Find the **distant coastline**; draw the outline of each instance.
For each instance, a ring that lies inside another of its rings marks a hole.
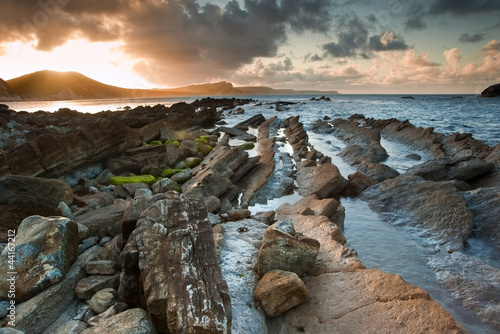
[[[332,95],[341,94],[337,91],[302,90],[284,89],[276,89],[269,87],[260,86],[236,87],[231,83],[225,81],[213,83],[199,84],[170,89],[129,89],[108,85],[89,78],[77,72],[60,72],[44,70],[5,81],[0,78],[0,102],[23,101],[52,101],[98,99],[133,98],[148,98],[198,96],[236,96],[259,95]]]

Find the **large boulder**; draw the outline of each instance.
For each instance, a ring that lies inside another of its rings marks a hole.
[[[69,185],[61,180],[22,176],[6,176],[0,178],[0,241],[6,241],[6,234],[8,229],[16,229],[21,223],[23,219],[32,215],[53,216],[60,216],[61,212],[58,206],[61,201],[69,205],[73,202],[73,192]]]
[[[212,333],[225,333],[231,325],[230,300],[227,285],[223,278],[215,253],[212,228],[208,219],[208,213],[202,200],[189,200],[183,195],[173,192],[163,194],[165,199],[159,200],[143,212],[122,253],[122,269],[120,295],[129,305],[135,305],[145,300],[148,311],[159,331],[175,333],[192,333],[208,331]]]
[[[436,181],[455,180],[464,181],[469,180],[493,170],[494,164],[478,158],[468,157],[463,159],[455,159],[447,158],[432,160],[408,169],[407,173],[419,176],[427,180]]]
[[[307,166],[302,163],[297,163],[297,181],[299,188],[298,190],[299,194],[305,197],[312,195],[316,195],[319,199],[330,197],[340,194],[347,186],[348,182],[340,173],[340,172],[336,166],[330,163],[325,164],[318,166]]]
[[[308,291],[303,281],[295,273],[279,270],[271,270],[266,273],[259,282],[256,287],[254,295],[268,316],[272,317],[276,317],[297,306],[308,301]]]
[[[292,225],[289,221],[283,221],[275,224],[269,227],[264,234],[263,241],[258,254],[258,272],[261,277],[269,271],[276,269],[293,272],[302,277],[312,266],[318,254],[320,247],[319,242],[314,239],[308,238],[296,233]]]
[[[125,212],[130,204],[130,201],[116,201],[114,204],[94,210],[88,212],[75,218],[77,222],[89,228],[90,234],[94,236],[101,238],[108,235],[108,228],[118,222],[122,220]]]
[[[15,253],[7,246],[1,254],[0,298],[7,299],[11,284],[9,272],[17,272],[17,277],[15,284],[15,294],[17,303],[26,300],[61,280],[78,256],[78,248],[79,240],[77,224],[69,218],[57,217],[50,217],[32,216],[25,219],[20,225],[15,238]],[[11,253],[15,255],[13,266],[9,262]]]

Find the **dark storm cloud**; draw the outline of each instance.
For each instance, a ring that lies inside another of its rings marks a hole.
[[[429,13],[435,15],[443,14],[462,15],[470,15],[476,13],[487,13],[496,11],[500,11],[500,1],[496,0],[435,0],[431,5]]]
[[[411,30],[424,30],[427,26],[427,24],[424,19],[425,15],[425,11],[423,6],[421,4],[417,4],[410,7],[408,13],[407,19],[404,23],[406,29]]]
[[[485,34],[479,33],[473,34],[475,35],[470,35],[466,33],[464,33],[459,37],[459,41],[463,43],[475,43],[483,41],[485,38]]]
[[[245,0],[241,6],[237,0],[230,1],[222,7],[207,3],[202,6],[198,0],[177,0],[169,1],[147,0],[138,1],[110,0],[2,0],[0,16],[0,43],[17,40],[37,41],[39,50],[49,51],[73,38],[83,38],[93,41],[109,41],[118,40],[123,43],[123,51],[135,59],[141,60],[136,66],[137,71],[157,83],[164,83],[175,77],[178,83],[204,80],[224,71],[233,70],[250,63],[256,57],[268,57],[275,56],[279,47],[286,42],[291,31],[301,33],[308,31],[325,32],[329,30],[332,19],[333,2],[328,0]]]
[[[358,57],[366,59],[373,57],[373,52],[401,50],[407,50],[408,46],[403,37],[389,31],[378,35],[374,35],[370,36],[369,30],[369,26],[356,17],[348,19],[344,22],[340,22],[337,26],[338,31],[337,36],[337,41],[324,44],[321,46],[324,51],[324,57],[328,56],[336,58],[343,58]]]

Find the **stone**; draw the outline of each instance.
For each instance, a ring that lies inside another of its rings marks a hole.
[[[117,288],[119,284],[119,280],[120,276],[118,273],[114,275],[94,275],[84,278],[78,282],[75,288],[75,292],[78,298],[83,300],[90,299],[96,292],[106,288]]]
[[[68,204],[64,202],[60,202],[58,205],[58,209],[61,211],[61,215],[68,218],[73,218],[73,213],[71,209]]]
[[[77,222],[78,229],[78,233],[80,242],[90,237],[90,231],[88,227],[82,224],[78,223]]]
[[[128,201],[118,201],[113,204],[96,210],[91,211],[79,216],[75,217],[75,220],[79,223],[89,228],[90,235],[99,237],[99,239],[107,235],[107,229],[118,221],[121,220],[130,202]]]
[[[173,190],[178,190],[180,189],[180,185],[175,181],[169,178],[165,178],[158,181],[152,185],[152,188],[153,194],[157,194],[162,193]]]
[[[350,196],[354,197],[359,195],[366,189],[378,183],[376,180],[365,174],[358,171],[348,176],[349,181],[347,186],[345,190],[343,191],[342,196]]]
[[[116,176],[108,169],[106,169],[102,171],[95,179],[96,182],[102,185],[106,185],[109,184],[109,180],[113,177]]]
[[[135,197],[148,196],[152,196],[153,194],[153,193],[150,189],[143,188],[136,190],[136,192],[134,194],[134,199]]]
[[[174,174],[171,178],[171,179],[179,184],[185,183],[187,181],[192,177],[190,168],[185,168],[187,169],[183,169],[181,172]]]
[[[249,217],[250,217],[251,213],[250,210],[246,209],[234,209],[226,212],[227,216],[229,221],[236,221],[245,219]]]
[[[107,310],[97,315],[95,315],[89,319],[88,318],[87,324],[92,327],[94,327],[105,321],[110,318],[128,309],[128,305],[122,302],[117,302],[117,303],[108,308]]]
[[[102,247],[103,247],[113,239],[109,236],[106,236],[104,237],[99,241],[99,245]],[[109,229],[108,230],[109,232]]]
[[[10,302],[5,300],[4,301],[0,301],[0,319],[3,319],[9,314],[9,310],[6,309],[10,306]]]
[[[500,96],[500,82],[499,84],[495,84],[488,87],[481,92],[480,96],[483,97],[495,97]]]
[[[394,178],[400,175],[400,173],[394,169],[386,165],[377,163],[373,163],[365,161],[358,165],[357,171],[358,171],[372,178],[378,182],[382,182],[388,179]]]
[[[419,176],[427,180],[434,181],[458,180],[463,181],[469,180],[486,173],[490,171],[494,168],[494,164],[481,159],[468,157],[464,159],[459,160],[447,158],[431,160],[408,169],[407,173],[410,174]]]
[[[115,290],[110,288],[109,288],[98,291],[92,297],[89,302],[89,306],[96,314],[100,314],[104,312],[113,305],[117,303]]]
[[[221,126],[217,128],[222,132],[226,133],[237,139],[244,141],[248,141],[253,142],[257,141],[257,137],[242,130],[232,127],[234,128],[225,127]]]
[[[147,309],[159,331],[177,333],[183,331],[189,333],[208,331],[215,333],[224,333],[231,325],[229,294],[216,257],[212,228],[208,219],[206,208],[202,200],[191,200],[175,192],[168,192],[143,212],[122,253],[122,271],[120,289],[120,297],[131,306],[140,303],[141,294],[143,294]]]
[[[271,270],[278,269],[294,272],[300,276],[304,275],[312,266],[318,254],[320,245],[318,241],[295,234],[278,229],[280,223],[276,223],[268,228],[264,234],[262,245],[259,250],[257,271],[261,277],[267,272]]]
[[[304,283],[296,273],[279,270],[271,270],[266,273],[257,284],[254,295],[256,300],[259,301],[266,314],[271,317],[276,317],[297,306],[306,302],[307,302],[309,296],[308,291]]]
[[[16,305],[16,328],[29,333],[42,333],[50,327],[68,310],[72,309],[72,305],[78,305],[79,301],[75,293],[75,289],[77,282],[85,277],[85,264],[87,260],[93,256],[100,250],[100,246],[95,246],[79,256],[77,260],[70,268],[64,277],[60,282],[53,285],[26,301]]]
[[[111,275],[115,273],[116,272],[115,263],[114,261],[106,260],[96,260],[92,261],[88,261],[86,265],[86,270],[87,274],[92,275]]]
[[[78,245],[79,241],[77,224],[68,218],[60,217],[50,217],[32,216],[23,220],[17,231],[15,242],[16,263],[15,270],[17,274],[16,287],[16,302],[21,303],[61,280],[78,256]],[[0,297],[6,301],[9,289],[8,272],[12,271],[7,267],[9,247],[3,250],[0,257],[1,261],[0,266],[2,270],[0,274]]]
[[[137,190],[142,189],[149,189],[149,188],[148,184],[139,182],[140,183],[123,183],[122,185],[127,191],[130,195],[131,197],[135,197],[135,194]]]
[[[341,193],[347,186],[347,180],[344,179],[335,165],[331,164],[325,164],[318,166],[305,167],[301,163],[297,163],[297,182],[299,187],[298,190],[299,194],[305,197],[312,195],[316,195],[320,199],[332,197]]]
[[[85,329],[81,334],[99,334],[104,333],[127,334],[156,334],[157,332],[156,328],[145,310],[138,308],[134,308],[125,311],[114,316],[98,324],[97,326]]]
[[[25,218],[33,215],[50,216],[60,216],[61,212],[58,207],[60,202],[70,205],[73,200],[73,192],[69,185],[61,180],[22,176],[13,176],[5,176],[0,178],[0,241],[6,241],[7,230],[17,228]]]
[[[484,187],[462,193],[473,216],[474,222],[474,235],[476,239],[491,240],[500,246],[500,224],[498,224],[498,217],[500,217],[500,187]]]

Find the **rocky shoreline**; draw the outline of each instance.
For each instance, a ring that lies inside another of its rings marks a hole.
[[[447,254],[433,264],[441,282],[469,309],[494,330],[500,330],[500,270],[466,254],[463,248],[471,234],[490,240],[500,249],[500,227],[496,218],[500,216],[500,144],[492,148],[463,133],[446,136],[393,119],[376,121],[357,114],[346,120],[318,120],[309,130],[338,137],[348,144],[341,156],[358,170],[345,178],[329,157],[313,148],[299,116],[283,119],[258,115],[234,127],[224,127],[223,114],[237,111],[253,100],[208,98],[188,104],[181,103],[170,106],[140,107],[120,112],[105,112],[89,115],[66,109],[53,113],[22,113],[0,106],[0,241],[15,244],[15,252],[6,243],[0,259],[0,286],[2,310],[13,304],[16,312],[7,311],[2,325],[11,332],[38,333],[345,333],[467,333],[466,329],[423,290],[404,281],[400,276],[366,268],[346,242],[343,232],[345,210],[342,206],[342,197],[360,196],[383,217],[419,227],[446,246]],[[412,168],[402,175],[382,163],[388,154],[379,142],[382,135],[427,152],[435,158]],[[247,208],[271,193],[277,198],[293,191],[296,184],[301,200],[253,215]],[[275,180],[272,172],[281,164],[285,176]],[[290,144],[294,154],[285,154],[277,148]],[[16,271],[17,279],[9,281],[9,272]],[[15,299],[8,295],[14,286]],[[10,238],[16,230],[15,243]]]

